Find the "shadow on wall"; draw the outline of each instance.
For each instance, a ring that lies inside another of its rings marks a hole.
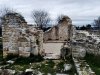
[[[61,50],[61,58],[65,58],[70,56],[71,55],[71,51],[70,48],[63,47]]]

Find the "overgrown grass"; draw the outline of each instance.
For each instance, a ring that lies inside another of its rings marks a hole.
[[[52,73],[50,74],[55,75],[55,69],[54,68],[55,64],[52,60],[48,60],[45,64],[41,64],[40,71],[44,73],[46,74],[44,75],[47,75],[47,73]]]
[[[0,38],[0,61],[4,60],[3,59],[3,53],[2,42],[2,38]]]
[[[87,62],[95,73],[97,74],[95,75],[100,75],[100,55],[96,55],[90,54],[87,53],[85,57],[85,58]]]
[[[0,38],[0,50],[4,49],[2,47],[2,38]]]
[[[17,72],[20,71],[24,71],[32,66],[30,66],[31,64],[29,63],[40,63],[42,60],[43,62],[43,60],[42,56],[39,55],[35,56],[31,54],[31,56],[29,57],[23,57],[16,55],[10,54],[6,57],[8,58],[5,58],[2,65],[6,65],[7,64],[6,61],[9,60],[14,60],[15,61],[14,64],[10,64],[4,68],[6,68],[13,69],[17,71]]]
[[[8,60],[9,58],[9,60],[13,59],[11,60],[16,59],[14,64],[17,65],[27,65],[34,62],[40,62],[44,60],[42,56],[40,55],[34,55],[32,54],[28,57],[23,57],[16,55],[8,55],[6,59]]]
[[[3,53],[1,49],[0,51],[0,61],[4,60],[3,59]]]
[[[36,57],[32,58],[34,57],[28,58],[22,57],[18,57],[18,58],[15,62],[14,64],[10,64],[10,65],[5,68],[7,68],[16,70],[16,72],[23,71],[24,71],[29,68],[31,67],[32,68],[37,71],[39,71],[43,73],[45,74],[43,75],[47,75],[49,73],[53,75],[55,75],[57,73],[66,73],[72,75],[74,75],[75,71],[75,68],[72,67],[72,69],[68,71],[64,71],[64,66],[65,62],[66,64],[70,64],[69,63],[73,65],[74,64],[70,63],[69,59],[68,61],[60,60],[55,61],[57,60],[46,60],[41,62],[41,61],[38,56],[39,61],[38,59],[38,61],[36,60],[37,56]],[[11,55],[10,58],[8,59],[11,59]],[[15,59],[17,56],[15,57],[14,55]],[[28,64],[31,63],[32,62],[32,64]],[[34,60],[35,58],[35,62]]]

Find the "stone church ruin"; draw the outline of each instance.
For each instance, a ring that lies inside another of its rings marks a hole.
[[[5,57],[9,54],[19,54],[17,55],[26,57],[30,56],[31,53],[35,55],[39,55],[38,54],[45,56],[51,53],[51,55],[53,54],[57,56],[57,58],[59,58],[61,54],[61,50],[64,45],[63,43],[70,41],[72,34],[72,20],[67,16],[65,16],[61,19],[63,20],[60,20],[58,24],[52,27],[48,30],[44,32],[36,27],[33,26],[35,25],[30,25],[25,21],[24,17],[17,13],[9,13],[5,14],[2,18],[2,28],[3,44],[3,56]],[[56,58],[55,56],[54,58]]]
[[[62,18],[63,19],[59,21],[59,23],[44,33],[44,41],[56,41],[54,40],[59,41],[68,41],[70,39],[70,35],[71,33],[70,32],[72,24],[72,20],[67,16],[65,16]]]
[[[2,21],[3,19],[2,23],[3,21],[2,25],[2,29],[3,43],[3,56],[7,56],[7,55],[12,53],[13,54],[18,54],[20,56],[30,56],[30,53],[33,53],[34,55],[41,54],[42,52],[43,42],[42,37],[43,39],[43,32],[40,30],[35,30],[37,29],[32,26],[29,26],[25,20],[20,14],[16,13],[7,13],[7,14],[3,16]],[[36,42],[39,41],[39,43]]]

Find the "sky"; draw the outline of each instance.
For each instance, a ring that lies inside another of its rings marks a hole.
[[[75,25],[84,25],[93,23],[93,20],[98,18],[100,15],[100,0],[0,0],[0,9],[5,8],[11,8],[22,14],[25,18],[28,23],[30,24],[34,24],[34,22],[31,16],[33,10],[44,10],[48,12],[53,22],[55,22],[57,17],[58,16],[62,14],[69,16],[72,20],[72,23]]]

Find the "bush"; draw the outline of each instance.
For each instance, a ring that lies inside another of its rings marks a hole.
[[[100,55],[95,55],[86,53],[85,59],[90,66],[96,74],[96,75],[100,75]]]
[[[16,58],[18,58],[18,54],[8,54],[6,58],[4,59],[9,60]]]
[[[36,55],[30,54],[30,57],[28,57],[34,60],[34,62],[40,62],[44,60],[43,58],[44,57],[39,54],[40,55]]]
[[[21,64],[19,65],[23,64],[27,64],[35,62],[39,62],[43,61],[43,57],[40,55],[35,55],[31,54],[30,57],[25,57],[19,56],[15,62],[15,64]]]
[[[52,73],[52,75],[56,75],[53,73],[55,73],[55,69],[53,69],[53,68],[55,64],[52,60],[48,60],[46,63],[41,65],[40,70],[42,72],[46,74],[44,75],[47,75],[47,73]]]
[[[61,62],[57,64],[57,67],[60,69],[64,68],[64,63],[66,62]]]
[[[49,60],[45,63],[48,64],[49,67],[53,68],[55,64],[52,60]]]
[[[86,53],[85,59],[90,62],[94,64],[95,66],[99,66],[100,68],[100,55],[98,55],[90,54]]]
[[[0,49],[2,50],[3,49],[2,42],[2,38],[0,38]]]

